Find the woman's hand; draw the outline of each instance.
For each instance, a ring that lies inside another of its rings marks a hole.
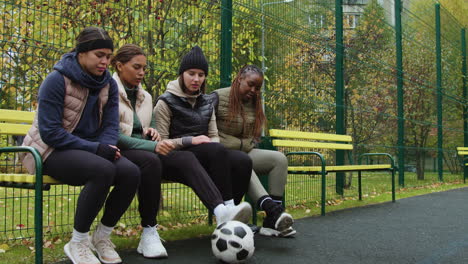
[[[174,143],[170,140],[166,140],[168,139],[160,141],[159,141],[156,146],[155,151],[160,154],[165,155],[169,154],[175,147]]]
[[[157,131],[156,129],[149,127],[151,128],[147,128],[144,132],[144,135],[148,136],[152,141],[157,141],[161,140],[161,136],[160,135]]]
[[[116,149],[114,160],[116,160],[120,158],[121,156],[120,149],[117,147],[113,145],[109,145],[110,147]]]
[[[119,159],[121,155],[120,152],[120,151],[116,146],[103,144],[100,143],[98,146],[96,153],[99,156],[108,160],[112,162],[113,161]]]
[[[212,140],[208,137],[204,135],[200,135],[200,136],[193,137],[192,139],[192,143],[193,145],[197,145],[205,143],[210,143],[211,141]]]

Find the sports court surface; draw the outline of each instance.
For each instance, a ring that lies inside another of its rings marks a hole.
[[[271,238],[255,235],[255,241],[256,251],[252,258],[245,263],[251,264],[271,264],[276,263],[287,264],[304,263],[317,264],[321,263],[326,264],[396,263],[401,264],[411,263],[420,264],[439,264],[452,263],[457,264],[468,263],[468,187],[454,190],[397,200],[396,203],[386,203],[332,212],[322,217],[314,217],[296,220],[295,227],[298,233],[295,238],[287,239]],[[169,242],[165,244],[170,258],[157,260],[145,259],[138,254],[136,250],[120,252],[125,264],[205,263],[219,264],[211,252],[210,237],[187,240]],[[59,264],[72,263],[65,261]]]

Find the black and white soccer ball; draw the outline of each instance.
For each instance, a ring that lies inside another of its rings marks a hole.
[[[222,224],[215,229],[211,237],[212,251],[216,258],[227,263],[242,263],[248,259],[253,255],[255,249],[254,244],[254,235],[250,228],[244,223],[237,221],[229,221]]]

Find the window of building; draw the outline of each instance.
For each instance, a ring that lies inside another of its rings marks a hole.
[[[344,28],[355,29],[357,26],[361,15],[359,14],[346,14],[343,16],[344,22]]]

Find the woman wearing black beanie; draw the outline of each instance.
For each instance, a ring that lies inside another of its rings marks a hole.
[[[200,47],[196,46],[182,58],[179,70],[179,76],[177,80],[169,82],[166,92],[160,96],[154,109],[154,114],[156,122],[156,128],[160,134],[162,139],[171,139],[176,149],[175,153],[180,152],[188,153],[193,159],[189,161],[175,157],[173,153],[161,157],[164,167],[163,177],[180,177],[180,165],[189,166],[199,174],[209,176],[222,196],[222,203],[226,208],[243,207],[251,216],[251,208],[249,204],[241,201],[247,190],[251,175],[252,163],[250,159],[245,153],[226,149],[219,141],[213,102],[210,96],[205,95],[206,77],[208,73],[208,63]],[[195,182],[192,187],[196,193],[212,192],[213,191],[203,184]],[[210,206],[219,223],[219,207]],[[195,181],[192,179],[177,179],[181,181]],[[197,177],[193,173],[186,177]],[[250,219],[244,218],[242,222],[246,222]]]

